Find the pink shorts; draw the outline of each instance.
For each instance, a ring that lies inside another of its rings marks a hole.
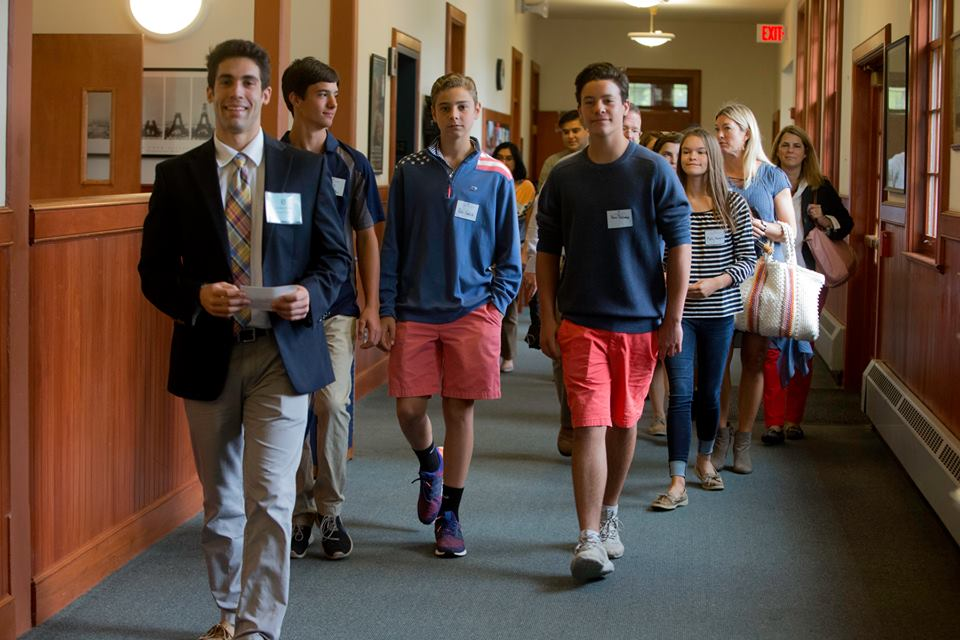
[[[640,418],[656,364],[658,344],[656,331],[639,334],[620,333],[584,327],[563,319],[557,335],[562,357],[564,379],[573,427],[610,426],[625,428],[633,427]]]
[[[431,396],[439,392],[444,397],[467,399],[495,399],[501,396],[499,367],[500,337],[502,316],[493,303],[489,303],[450,323],[436,324],[407,321],[397,322],[396,337],[389,357],[389,394],[393,397],[414,397]]]

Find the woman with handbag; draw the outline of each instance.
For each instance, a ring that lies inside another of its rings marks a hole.
[[[800,266],[815,270],[816,264],[810,247],[803,241],[818,227],[833,241],[842,241],[852,230],[853,220],[834,188],[821,172],[816,152],[806,132],[791,124],[781,130],[774,141],[774,163],[785,172],[790,182],[795,214],[795,225],[803,232],[797,234],[796,252]],[[768,444],[781,444],[785,439],[798,440],[804,437],[801,424],[812,377],[812,368],[802,368],[789,378],[787,384],[783,386],[780,348],[771,348],[767,351],[764,372],[764,416],[767,429],[763,441]],[[823,288],[820,299],[820,310],[825,302],[827,289]]]
[[[698,400],[696,407],[698,445],[695,471],[704,490],[723,490],[724,484],[711,459],[719,422],[720,391],[734,329],[734,316],[741,308],[739,284],[753,272],[755,260],[750,209],[743,197],[729,190],[724,176],[722,155],[716,139],[703,128],[692,128],[684,132],[681,140],[678,173],[691,206],[691,257],[690,281],[682,319],[683,338],[681,352],[664,360],[670,382],[670,399],[667,422],[670,483],[667,492],[657,497],[651,508],[668,512],[688,503],[685,476],[692,431],[692,404],[695,382],[695,364]]]
[[[731,102],[720,109],[715,120],[715,130],[723,156],[724,170],[730,189],[742,195],[752,210],[752,227],[757,258],[762,254],[765,244],[774,243],[774,257],[783,260],[783,253],[778,244],[787,237],[784,227],[793,227],[794,219],[789,182],[783,171],[773,165],[763,151],[759,127],[752,111],[744,105]],[[764,365],[769,339],[758,334],[743,332],[740,336],[741,375],[738,406],[738,425],[735,433],[726,423],[730,395],[729,362],[721,397],[720,425],[712,459],[714,465],[718,470],[724,467],[728,447],[732,444],[734,456],[732,470],[737,473],[752,473],[752,463],[749,451],[753,426],[762,398],[764,386]]]
[[[527,222],[528,214],[532,207],[536,194],[536,189],[532,182],[527,179],[527,171],[520,152],[516,145],[511,142],[500,143],[494,150],[493,157],[502,162],[512,173],[514,180],[520,238],[523,238]],[[517,347],[518,301],[515,297],[508,307],[502,323],[501,332],[501,372],[506,373],[512,372],[515,366],[514,361]]]

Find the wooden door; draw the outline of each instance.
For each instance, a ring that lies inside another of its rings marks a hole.
[[[537,185],[538,173],[542,160],[546,156],[541,156],[538,148],[540,136],[539,122],[540,66],[532,60],[530,66],[530,129],[529,160],[527,164],[528,178]]]
[[[140,123],[142,111],[142,35],[84,35],[38,34],[33,36],[31,123],[31,199],[134,193],[140,191]]]

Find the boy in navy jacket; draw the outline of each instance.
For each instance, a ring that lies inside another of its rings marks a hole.
[[[679,352],[682,337],[681,320],[690,267],[690,207],[675,172],[663,158],[624,138],[622,129],[629,84],[624,72],[607,62],[588,65],[576,78],[576,95],[582,122],[590,132],[587,149],[565,160],[554,169],[540,194],[538,211],[539,235],[536,272],[541,299],[541,347],[546,355],[561,360],[574,431],[572,464],[574,491],[580,534],[570,571],[579,581],[600,578],[613,571],[611,560],[625,553],[619,537],[618,501],[633,457],[637,425],[658,355],[661,359]],[[665,287],[659,246],[661,237],[670,249]],[[561,251],[567,256],[562,279],[558,274]]]
[[[381,297],[382,347],[389,351],[389,393],[397,399],[397,414],[401,429],[418,457],[420,489],[417,507],[419,518],[424,524],[434,524],[437,556],[457,558],[466,554],[459,518],[459,507],[472,455],[474,400],[500,398],[499,362],[500,326],[504,312],[518,292],[521,275],[513,177],[504,165],[481,151],[477,140],[470,137],[470,129],[481,112],[473,79],[457,74],[448,74],[436,80],[431,90],[432,113],[441,135],[431,146],[398,162],[390,189],[387,221],[381,257]],[[441,393],[446,437],[443,457],[435,446],[427,407],[430,396]]]

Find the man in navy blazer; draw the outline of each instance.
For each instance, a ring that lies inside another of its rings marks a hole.
[[[184,399],[197,469],[204,491],[204,522],[201,537],[212,594],[220,611],[220,621],[200,638],[279,637],[288,594],[290,537],[296,473],[306,424],[309,394],[334,380],[322,323],[352,265],[324,156],[296,150],[263,134],[259,114],[271,96],[269,57],[261,47],[249,41],[230,40],[215,46],[207,57],[208,95],[216,117],[215,138],[187,153],[159,164],[144,228],[139,269],[144,296],[174,320],[168,390]],[[255,308],[242,284],[263,287],[289,286],[290,291],[274,297],[268,309]]]

